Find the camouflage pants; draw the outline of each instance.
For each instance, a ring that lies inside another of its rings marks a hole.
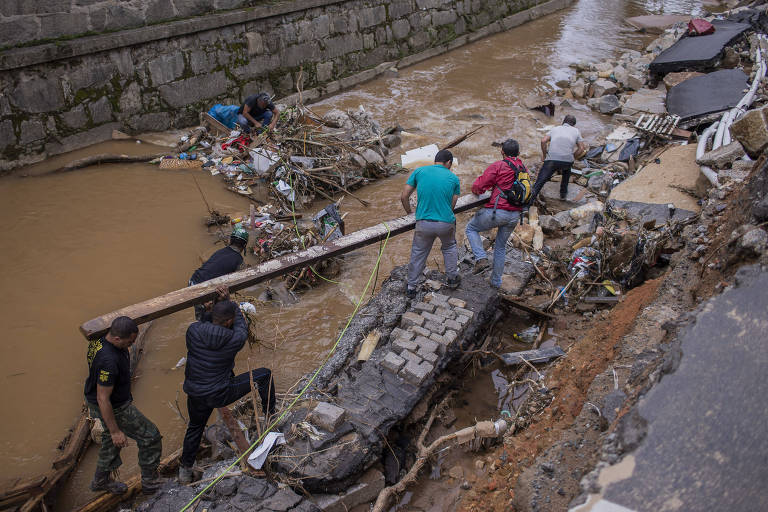
[[[130,401],[129,403],[114,409],[115,418],[118,426],[126,436],[136,441],[138,446],[138,462],[143,474],[150,474],[155,471],[160,461],[162,452],[162,437],[157,427],[138,410]],[[111,435],[105,424],[105,429],[102,435],[102,440],[98,456],[97,471],[114,471],[122,464],[120,449],[113,444]],[[88,403],[92,417],[102,419],[98,405]]]

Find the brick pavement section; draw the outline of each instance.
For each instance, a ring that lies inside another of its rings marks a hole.
[[[405,328],[414,325],[418,326],[422,326],[425,320],[424,317],[414,312],[409,311],[403,314],[401,318],[401,325]]]
[[[388,370],[394,373],[398,373],[401,368],[406,364],[406,360],[393,352],[389,351],[386,355],[382,361],[381,365]]]

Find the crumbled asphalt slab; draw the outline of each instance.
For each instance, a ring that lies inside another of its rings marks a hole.
[[[736,106],[744,95],[744,90],[749,88],[748,77],[741,69],[724,69],[689,79],[673,87],[668,91],[666,102],[668,112],[679,116],[682,122],[715,112],[720,112]]]
[[[669,371],[635,408],[623,417],[615,439],[605,447],[609,451],[622,451],[624,456],[617,464],[624,464],[628,474],[600,489],[595,483],[599,470],[592,473],[590,491],[602,493],[601,500],[593,504],[597,508],[579,507],[572,510],[599,510],[601,506],[621,506],[628,510],[642,511],[663,510],[672,507],[679,510],[706,510],[714,508],[733,511],[764,510],[768,508],[768,496],[765,492],[765,483],[768,478],[768,449],[763,434],[768,415],[764,398],[768,393],[768,381],[764,375],[768,359],[765,344],[768,327],[768,268],[753,264],[737,271],[734,286],[701,306],[692,323],[678,339],[679,350],[671,350],[665,370]],[[601,469],[608,474],[615,466]]]

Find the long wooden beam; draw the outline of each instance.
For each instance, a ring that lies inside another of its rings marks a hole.
[[[113,319],[119,316],[127,316],[139,323],[147,322],[213,299],[216,295],[216,288],[223,285],[234,291],[240,290],[332,257],[340,255],[383,240],[388,236],[394,236],[415,228],[415,217],[411,214],[340,237],[323,245],[318,245],[268,261],[251,268],[230,274],[182,289],[117,310],[87,321],[80,326],[80,330],[87,339],[94,339],[106,333]],[[481,206],[487,201],[489,194],[479,196],[471,194],[460,197],[454,210],[457,213]]]

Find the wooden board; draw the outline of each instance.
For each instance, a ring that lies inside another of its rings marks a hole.
[[[363,342],[362,346],[358,355],[358,361],[367,361],[376,347],[381,337],[381,333],[377,330],[372,330],[367,336]]]
[[[214,279],[111,312],[87,321],[80,326],[81,333],[88,339],[93,339],[105,334],[114,318],[127,315],[139,324],[153,320],[213,299],[218,286],[227,286],[232,291],[237,291],[301,268],[382,241],[388,236],[393,236],[415,229],[415,217],[411,214],[343,236],[322,245],[318,245],[268,261],[251,268]],[[483,205],[489,197],[487,193],[482,196],[468,195],[460,197],[454,210],[458,213]]]
[[[213,131],[218,134],[223,135],[228,135],[233,130],[231,130],[214,118],[206,112],[201,114],[201,123],[206,125]]]
[[[519,309],[535,316],[547,319],[555,319],[554,315],[545,312],[537,308],[528,305],[516,300],[510,296],[504,295],[499,295],[502,300],[502,304],[506,304],[512,307]]]

